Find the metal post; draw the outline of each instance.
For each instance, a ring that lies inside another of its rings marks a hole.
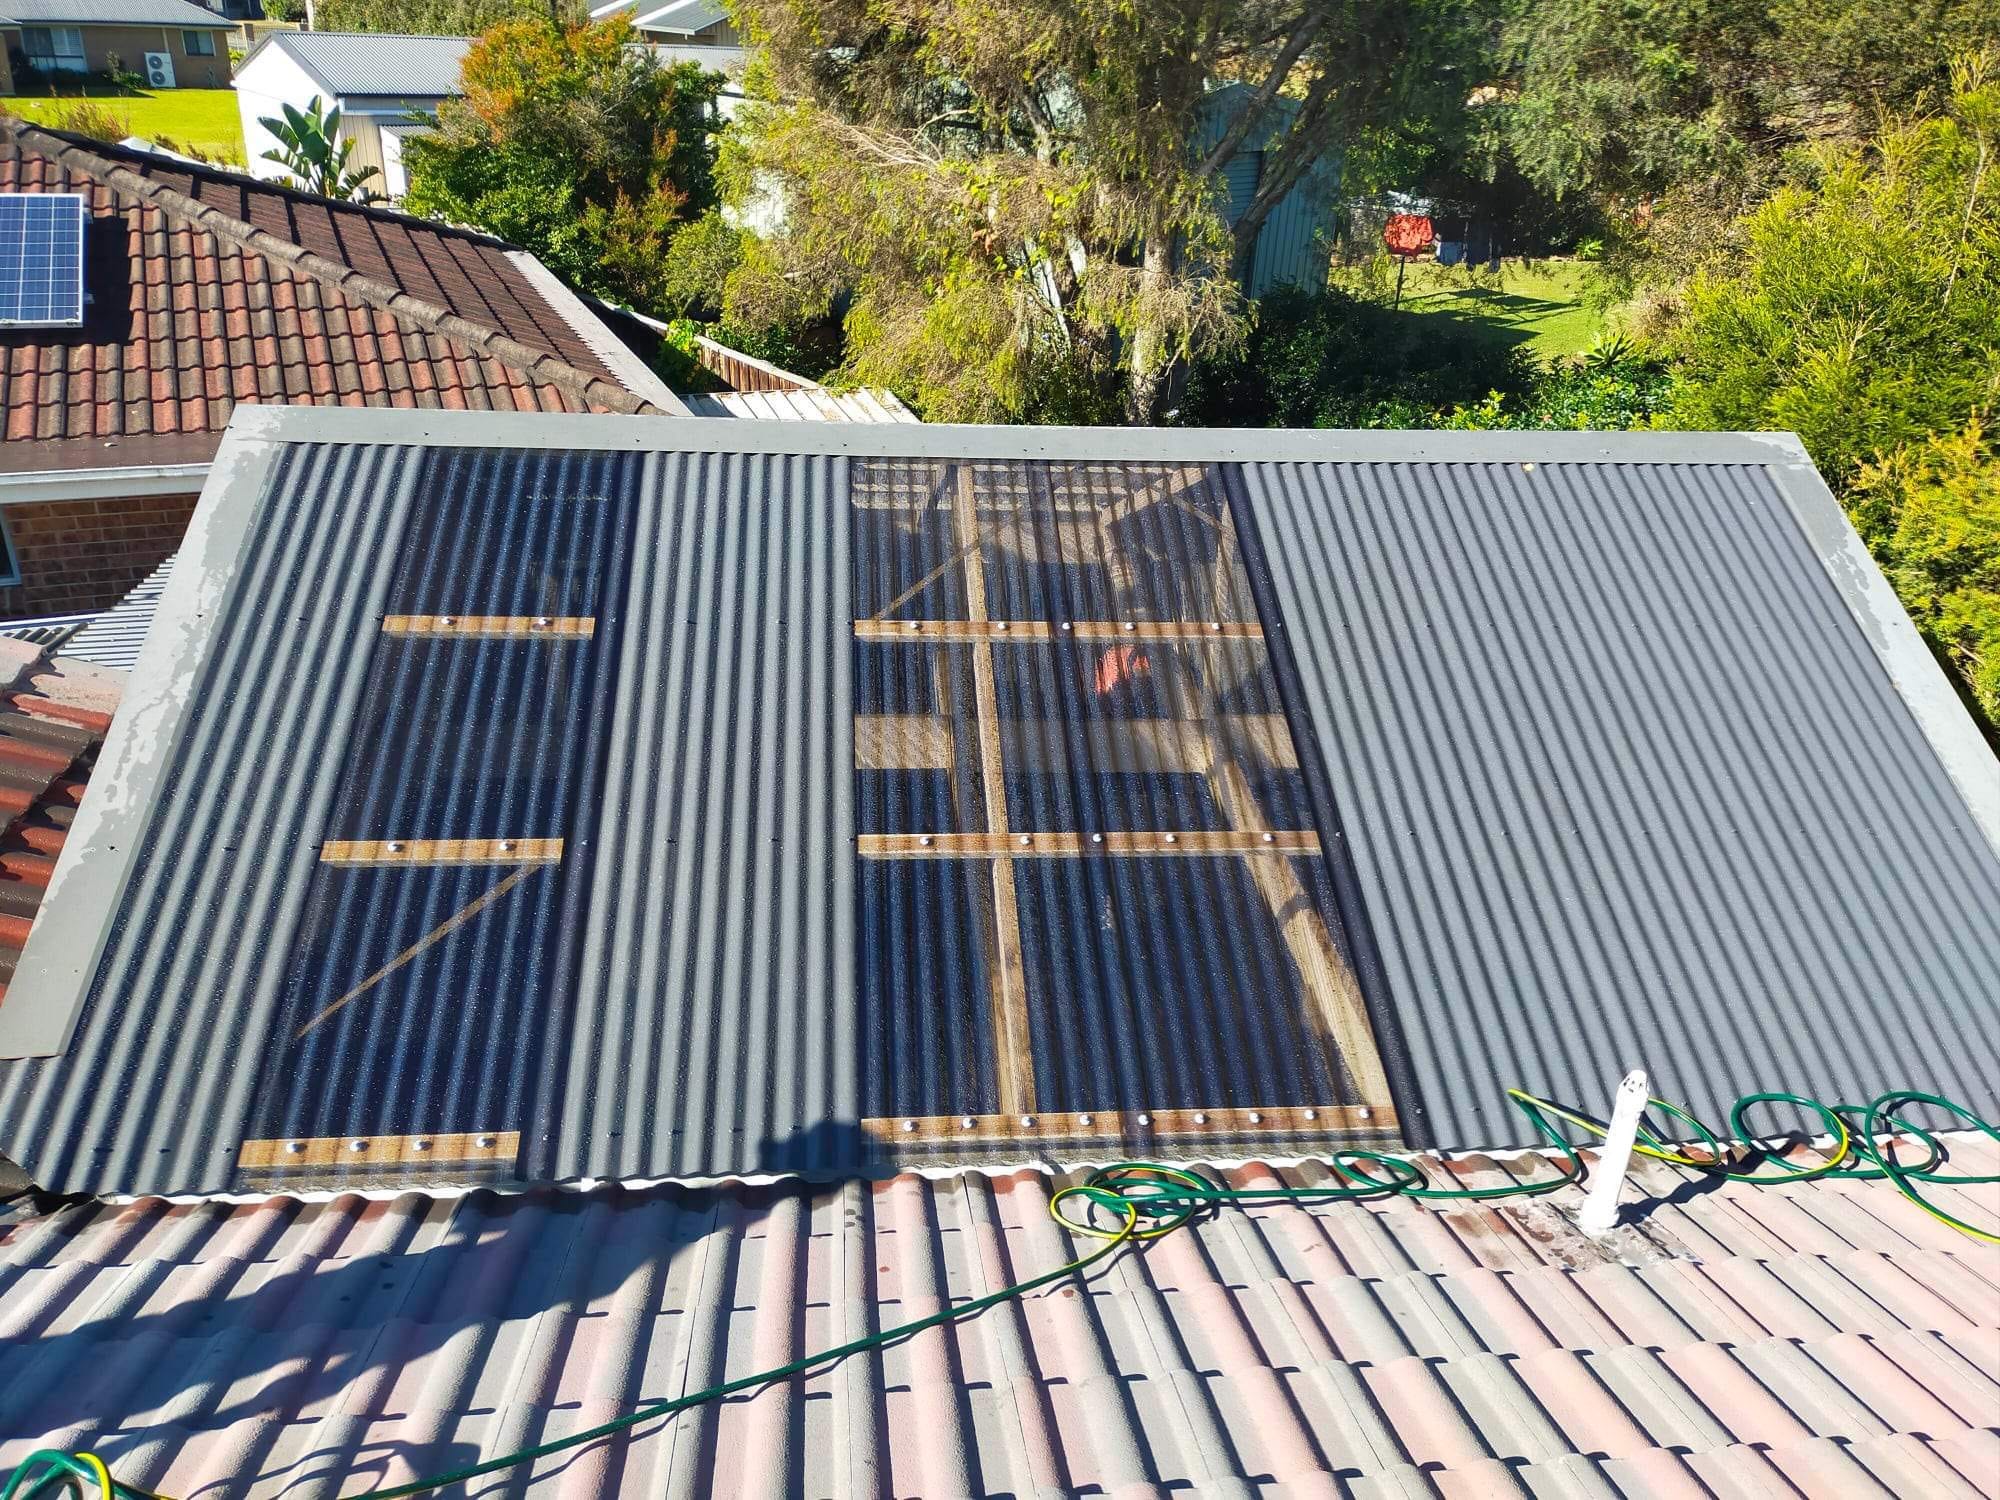
[[[1645,1070],[1636,1068],[1625,1076],[1617,1090],[1609,1125],[1577,1224],[1587,1235],[1607,1234],[1618,1222],[1620,1196],[1626,1179],[1638,1125],[1650,1093]]]

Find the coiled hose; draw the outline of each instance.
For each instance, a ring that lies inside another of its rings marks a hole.
[[[1059,1267],[957,1306],[765,1370],[647,1406],[576,1433],[406,1484],[357,1493],[344,1500],[401,1500],[550,1456],[647,1423],[784,1380],[940,1326],[972,1318],[1000,1304],[1088,1270],[1130,1243],[1160,1239],[1213,1208],[1277,1203],[1308,1204],[1404,1197],[1427,1201],[1487,1201],[1544,1194],[1582,1180],[1585,1165],[1559,1127],[1564,1123],[1601,1137],[1603,1122],[1514,1088],[1507,1097],[1566,1163],[1558,1177],[1480,1187],[1434,1187],[1410,1159],[1368,1150],[1336,1151],[1326,1158],[1342,1181],[1311,1188],[1238,1189],[1219,1187],[1189,1170],[1161,1164],[1133,1161],[1107,1166],[1052,1194],[1048,1211],[1072,1235],[1098,1244]],[[1684,1108],[1654,1097],[1648,1104],[1690,1128],[1698,1148],[1675,1147],[1642,1124],[1635,1150],[1646,1157],[1752,1184],[1796,1183],[1815,1179],[1890,1180],[1905,1198],[1937,1220],[1983,1243],[2000,1244],[2000,1233],[1970,1224],[1924,1198],[1921,1187],[2000,1183],[2000,1174],[1941,1173],[1945,1150],[1934,1134],[1898,1116],[1915,1105],[1942,1110],[1999,1144],[2000,1129],[1952,1100],[1913,1089],[1883,1094],[1865,1106],[1829,1104],[1798,1094],[1771,1092],[1744,1095],[1730,1108],[1730,1141],[1753,1142],[1747,1115],[1761,1105],[1791,1105],[1819,1118],[1833,1144],[1824,1161],[1807,1167],[1770,1155],[1770,1170],[1740,1167],[1730,1145]],[[92,1485],[101,1500],[167,1500],[114,1477],[96,1454],[42,1450],[30,1455],[13,1471],[0,1500],[32,1500],[58,1485],[85,1494]],[[1927,1155],[1916,1166],[1900,1163],[1874,1141],[1899,1131],[1920,1140]]]

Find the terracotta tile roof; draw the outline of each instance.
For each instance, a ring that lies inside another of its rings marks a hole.
[[[37,644],[0,637],[0,999],[12,977],[122,691],[125,673],[77,661],[48,658]]]
[[[0,116],[0,192],[81,192],[91,200],[85,283],[91,300],[84,329],[0,331],[0,414],[8,443],[220,432],[236,401],[474,409],[657,412],[657,406],[634,394],[497,241],[383,210],[326,200],[232,173],[47,131]]]
[[[1971,1496],[2000,1494],[2000,1251],[1951,1234],[1876,1181],[1719,1188],[1649,1165],[1629,1190],[1645,1217],[1601,1244],[1568,1227],[1575,1192],[1509,1206],[1434,1208],[1405,1201],[1226,1211],[1069,1283],[775,1387],[538,1463],[533,1482],[498,1476],[473,1493],[524,1495],[1305,1495],[1370,1497]],[[0,1238],[1,1465],[39,1446],[89,1447],[126,1480],[174,1494],[346,1494],[487,1458],[930,1312],[1062,1263],[1073,1250],[1047,1216],[1051,1177],[1025,1171],[841,1186],[657,1187],[317,1202],[81,1204],[23,1216]],[[1226,1174],[1242,1186],[1270,1186],[1279,1173],[1256,1164]],[[2000,1192],[1988,1187],[1955,1206],[1993,1216]],[[1965,1145],[1960,1166],[1993,1171],[1995,1152]],[[1293,1183],[1325,1181],[1325,1167],[1284,1170]]]

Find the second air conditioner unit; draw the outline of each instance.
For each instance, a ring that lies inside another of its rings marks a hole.
[[[148,86],[156,88],[171,88],[176,85],[172,57],[168,52],[148,52],[143,55]]]

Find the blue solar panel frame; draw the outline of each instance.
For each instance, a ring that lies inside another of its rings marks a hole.
[[[75,194],[0,194],[0,327],[80,327],[84,316],[83,247],[87,207],[85,197]]]

